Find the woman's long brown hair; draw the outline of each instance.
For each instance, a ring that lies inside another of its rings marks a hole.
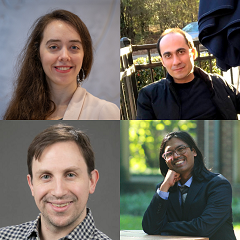
[[[40,44],[43,38],[43,34],[44,30],[49,23],[55,20],[60,20],[69,24],[77,31],[81,38],[83,47],[84,55],[82,67],[86,77],[89,75],[93,60],[92,39],[86,26],[77,15],[65,10],[56,10],[41,17],[36,20],[31,29],[33,29],[26,43],[24,48],[18,58],[17,65],[18,66],[17,79],[15,85],[13,96],[3,118],[5,120],[43,120],[50,116],[54,112],[56,107],[54,102],[50,98],[51,94],[41,62],[39,50],[40,48]]]

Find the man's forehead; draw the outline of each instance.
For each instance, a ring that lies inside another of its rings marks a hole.
[[[73,153],[77,153],[82,155],[82,152],[80,148],[76,142],[71,140],[67,140],[69,141],[58,141],[53,143],[46,146],[42,149],[41,156],[46,154],[49,153],[58,155],[60,153],[61,155],[67,153],[65,154],[69,154],[69,152]]]
[[[166,142],[165,149],[165,150],[168,149],[174,149],[179,146],[183,146],[187,145],[185,142],[180,139],[176,138],[171,138],[170,140]]]
[[[45,165],[53,165],[55,164],[57,168],[58,167],[62,166],[67,168],[70,165],[81,166],[79,165],[86,164],[83,156],[81,151],[76,143],[72,141],[67,141],[65,142],[58,142],[50,145],[45,148],[37,159],[34,156],[33,161],[33,165],[38,165],[36,166]]]
[[[174,150],[180,147],[185,146],[187,145],[185,144],[178,144],[174,146],[166,146],[166,148],[165,149],[170,151],[173,150]]]
[[[36,170],[36,174],[40,174],[48,172],[51,173],[61,173],[65,174],[67,172],[79,172],[79,173],[83,171],[83,169],[78,166],[72,165],[65,166],[61,166],[61,165],[56,168],[55,168],[51,166],[45,166],[39,165],[41,166],[38,166]]]
[[[169,33],[163,37],[160,42],[160,47],[161,53],[166,52],[174,52],[181,48],[189,49],[189,45],[188,47],[186,40],[182,34],[178,33]]]

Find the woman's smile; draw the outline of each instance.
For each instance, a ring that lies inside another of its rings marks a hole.
[[[55,68],[57,72],[62,73],[66,73],[70,72],[73,67],[67,66],[57,66],[53,67]]]

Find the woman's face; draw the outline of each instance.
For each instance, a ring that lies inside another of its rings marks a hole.
[[[47,25],[43,33],[43,38],[40,45],[40,57],[43,68],[49,85],[54,88],[60,86],[73,87],[77,88],[77,76],[82,66],[84,54],[81,38],[74,28],[66,22],[59,20],[55,20]]]

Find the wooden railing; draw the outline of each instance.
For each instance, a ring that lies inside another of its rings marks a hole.
[[[121,44],[120,53],[120,103],[121,119],[135,119],[136,117],[136,102],[138,93],[137,92],[137,85],[135,75],[136,70],[135,69],[135,65],[133,64],[132,51],[132,47],[129,40],[126,38],[122,39],[121,38],[120,46]]]

